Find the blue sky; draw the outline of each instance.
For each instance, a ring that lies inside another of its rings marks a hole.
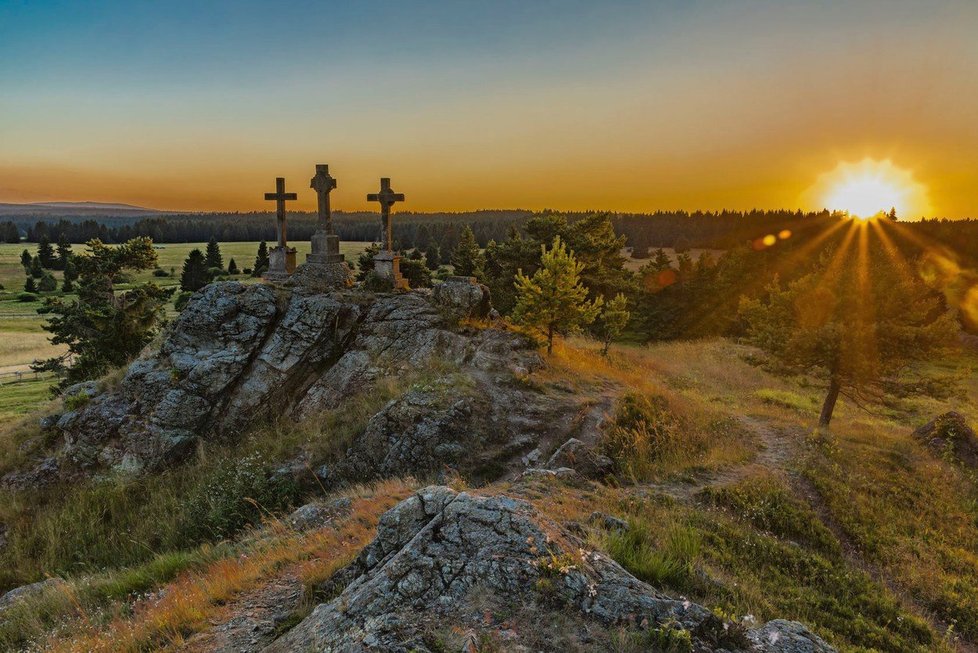
[[[438,209],[507,206],[638,210],[798,205],[815,177],[843,160],[888,159],[917,175],[942,199],[935,211],[967,213],[966,189],[973,179],[975,135],[978,3],[818,2],[378,2],[72,2],[0,0],[0,200],[99,199],[189,208],[258,208],[259,186],[280,173],[301,181],[316,162],[330,162],[341,177],[339,196],[354,208],[375,176],[391,176],[415,187],[415,208]]]

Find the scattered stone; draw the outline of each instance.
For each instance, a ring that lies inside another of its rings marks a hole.
[[[39,596],[48,590],[62,585],[64,581],[59,578],[50,578],[43,581],[19,587],[11,590],[0,596],[0,614],[18,602]]]
[[[307,504],[295,510],[286,520],[295,531],[303,532],[322,528],[338,518],[349,514],[352,507],[352,500],[344,497],[324,503],[313,503]]]
[[[570,438],[554,452],[546,464],[547,468],[569,467],[575,469],[583,476],[589,478],[603,478],[613,472],[614,462],[606,456],[596,453],[593,448],[576,438]]]
[[[621,519],[599,511],[594,511],[589,517],[588,522],[595,524],[607,531],[618,532],[625,532],[628,528],[628,523]]]
[[[778,619],[766,623],[759,629],[752,631],[748,631],[748,637],[760,650],[770,653],[830,653],[836,650],[798,622]]]
[[[533,468],[531,467],[522,472],[520,476],[521,479],[544,478],[573,479],[578,477],[577,472],[573,469],[564,467],[555,469],[543,468]]]
[[[941,456],[950,455],[956,460],[970,467],[978,467],[978,437],[963,415],[955,411],[950,411],[939,416],[914,431],[913,436],[926,444],[936,453]]]
[[[43,488],[52,484],[60,478],[60,468],[57,460],[51,456],[38,461],[30,469],[9,472],[0,479],[0,487],[18,490]]]

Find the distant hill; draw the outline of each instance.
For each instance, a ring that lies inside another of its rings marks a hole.
[[[22,216],[57,217],[90,216],[142,216],[178,213],[173,211],[168,211],[119,203],[85,202],[42,202],[21,204],[13,203],[0,203],[0,216]]]

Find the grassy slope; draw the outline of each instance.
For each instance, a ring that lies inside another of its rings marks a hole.
[[[912,427],[951,407],[976,416],[974,376],[966,394],[945,404],[922,399],[873,417],[842,403],[830,437],[814,437],[812,431],[820,389],[806,379],[779,379],[746,362],[753,351],[723,341],[667,344],[647,349],[619,347],[607,362],[580,342],[557,350],[550,368],[529,381],[546,393],[550,380],[591,392],[614,386],[664,398],[673,435],[655,458],[632,466],[633,481],[617,486],[552,484],[490,487],[487,491],[520,492],[555,519],[585,523],[596,509],[628,518],[630,527],[622,536],[591,528],[587,546],[608,552],[642,578],[736,616],[751,615],[759,620],[781,617],[803,620],[844,651],[952,651],[955,632],[978,640],[978,610],[978,493],[975,480],[911,441]],[[224,547],[180,546],[180,522],[199,487],[213,487],[223,461],[257,454],[279,460],[301,443],[323,453],[359,429],[376,406],[371,402],[352,404],[320,428],[283,424],[266,427],[231,451],[205,451],[193,465],[141,487],[118,481],[78,488],[66,503],[59,497],[16,507],[5,501],[0,522],[21,514],[16,556],[2,561],[31,580],[49,571],[75,575],[67,590],[55,590],[17,614],[17,621],[0,631],[0,644],[62,624],[57,636],[46,642],[54,650],[130,650],[176,646],[226,615],[232,596],[268,581],[285,566],[297,565],[309,585],[327,576],[369,538],[381,510],[418,483],[411,481],[351,492],[361,498],[355,518],[343,523],[338,547],[335,532],[299,537],[277,528]],[[162,598],[143,594],[166,582],[176,582]],[[30,433],[6,431],[7,446],[25,438]],[[406,386],[385,388],[378,402],[402,392]],[[953,364],[974,367],[975,359],[962,357]]]

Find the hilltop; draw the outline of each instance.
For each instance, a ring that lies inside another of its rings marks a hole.
[[[949,408],[976,415],[974,375],[964,394],[946,403],[928,399],[895,402],[873,415],[842,404],[831,434],[812,431],[818,389],[806,378],[775,376],[757,350],[725,340],[614,348],[606,359],[588,341],[570,341],[547,357],[532,339],[491,315],[484,286],[454,281],[431,290],[386,295],[354,291],[319,294],[272,286],[217,282],[198,292],[162,338],[124,371],[74,388],[44,411],[0,434],[2,589],[53,578],[0,600],[0,644],[53,650],[367,650],[628,650],[889,651],[972,650],[978,635],[978,502],[974,468],[910,432]],[[970,372],[976,354],[966,351],[941,366]]]

